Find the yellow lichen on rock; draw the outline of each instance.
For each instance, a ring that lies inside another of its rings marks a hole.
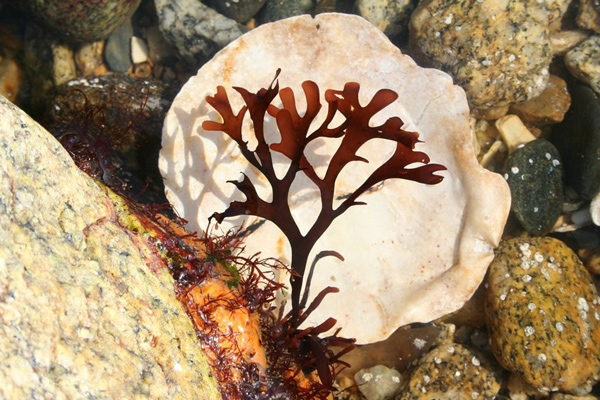
[[[92,180],[78,170],[56,140],[16,107],[0,97],[0,244],[0,317],[2,333],[0,337],[0,397],[13,399],[54,398],[219,399],[220,395],[209,366],[197,340],[194,328],[186,312],[173,293],[173,282],[167,269],[149,270],[144,259],[144,252],[117,221],[111,200]]]

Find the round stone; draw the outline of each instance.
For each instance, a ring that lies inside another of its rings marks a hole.
[[[488,360],[484,355],[459,344],[449,343],[437,347],[420,359],[416,367],[412,372],[405,386],[398,399],[403,400],[430,399],[491,399],[497,394],[500,388],[500,369],[492,360]]]
[[[502,242],[496,252],[496,256],[489,269],[486,305],[487,324],[494,353],[503,367],[517,374],[528,384],[538,389],[571,390],[590,380],[595,382],[600,371],[600,314],[598,294],[590,275],[572,250],[559,240],[547,237],[534,238],[517,238]]]
[[[448,1],[444,0],[425,0],[420,2],[410,18],[410,44],[414,57],[422,64],[448,72],[467,93],[470,106],[474,109],[484,109],[506,106],[510,103],[524,101],[539,95],[545,87],[548,80],[548,68],[552,57],[549,37],[548,12],[542,2],[525,1],[469,0]]]
[[[122,22],[130,16],[138,6],[141,0],[26,0],[22,5],[41,23],[58,32],[69,40],[77,42],[91,42],[105,39],[120,26]]]
[[[251,19],[261,8],[265,4],[266,0],[213,0],[214,8],[222,14],[240,23],[243,23]]]
[[[541,235],[549,232],[560,215],[562,208],[563,195],[562,168],[559,153],[551,143],[542,139],[537,139],[518,148],[510,155],[507,164],[506,176],[511,191],[512,201],[511,208],[526,231],[534,235]]]

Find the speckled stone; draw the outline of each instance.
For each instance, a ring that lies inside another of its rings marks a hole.
[[[597,1],[593,0],[580,0],[577,18],[577,24],[583,28],[590,29],[600,34],[600,5]]]
[[[544,91],[538,96],[524,102],[513,104],[510,107],[510,113],[519,116],[521,120],[527,123],[542,125],[557,123],[562,121],[571,103],[571,98],[568,92],[566,82],[561,78],[551,74],[548,83]]]
[[[512,203],[511,208],[524,229],[529,233],[535,235],[542,235],[550,231],[561,213],[563,197],[563,178],[562,167],[559,153],[551,143],[542,139],[537,139],[518,148],[510,155],[507,162],[506,177],[511,191]]]
[[[583,82],[591,86],[596,93],[600,95],[600,35],[594,35],[589,38],[578,45],[567,53],[565,57],[565,63],[570,72],[577,78]]]
[[[425,0],[420,2],[410,18],[410,43],[413,54],[419,63],[449,72],[458,84],[465,89],[471,108],[482,109],[505,106],[510,103],[524,101],[539,95],[545,87],[548,79],[548,68],[552,57],[550,44],[548,20],[549,15],[544,5],[532,0],[527,1],[519,0],[493,1],[463,0],[450,1],[440,0]]]
[[[175,298],[172,279],[166,268],[151,271],[144,258],[149,249],[134,239],[117,221],[112,203],[105,192],[77,168],[64,150],[52,136],[16,107],[0,96],[0,244],[0,350],[0,399],[72,399],[83,398],[108,399],[220,399],[217,387],[190,320],[181,304]]]
[[[310,13],[313,8],[313,4],[311,0],[269,0],[261,10],[257,17],[261,23],[271,22],[295,16]]]
[[[207,6],[196,0],[154,0],[159,20],[159,27],[166,40],[175,46],[180,56],[189,63],[193,65],[199,65],[205,62],[220,48],[228,44],[247,31],[245,27],[219,13]]]
[[[208,5],[214,6],[214,8],[222,14],[240,23],[244,23],[252,18],[259,10],[265,4],[266,0],[214,0]]]
[[[583,199],[592,199],[600,190],[600,98],[589,88],[582,85],[570,85],[569,90],[572,100],[572,104],[563,121],[559,124],[555,125],[548,139],[553,143],[560,153],[566,178],[566,185],[572,187]]]
[[[406,33],[408,29],[408,24],[410,16],[416,5],[417,1],[413,0],[358,0],[356,6],[359,14],[381,30],[388,36],[393,37]]]
[[[120,26],[122,22],[130,16],[138,7],[140,0],[27,0],[23,2],[12,2],[27,9],[39,22],[61,34],[66,39],[77,42],[92,42],[105,39]]]
[[[481,354],[461,345],[449,343],[439,346],[420,359],[416,367],[412,372],[398,399],[402,400],[425,399],[454,399],[458,400],[493,399],[500,389],[499,369],[496,365]]]
[[[590,276],[572,250],[557,239],[546,237],[533,238],[517,238],[502,242],[496,252],[496,257],[490,266],[488,277],[489,289],[486,302],[487,324],[495,356],[505,368],[520,375],[523,381],[537,389],[548,390],[572,390],[589,381],[595,382],[600,368],[600,314],[597,290]]]

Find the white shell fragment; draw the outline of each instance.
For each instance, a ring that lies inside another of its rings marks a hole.
[[[220,116],[206,101],[206,97],[215,94],[218,84],[225,88],[236,114],[244,103],[232,87],[239,86],[254,92],[270,85],[278,68],[282,69],[279,79],[280,88],[292,87],[301,115],[306,105],[301,83],[310,79],[318,84],[323,106],[313,126],[318,126],[324,120],[327,107],[323,96],[326,89],[341,90],[347,82],[359,82],[362,105],[367,103],[379,89],[392,89],[400,98],[372,118],[372,127],[395,115],[403,119],[406,130],[419,132],[421,142],[414,150],[428,153],[432,163],[444,165],[449,170],[436,173],[445,177],[437,186],[391,178],[358,199],[367,205],[352,207],[336,220],[315,245],[308,263],[322,250],[338,251],[346,261],[327,256],[318,262],[310,293],[311,300],[326,286],[336,286],[341,292],[328,295],[306,323],[315,325],[330,317],[337,318],[343,336],[356,338],[359,344],[383,340],[399,327],[409,323],[430,321],[460,308],[470,297],[482,280],[498,243],[510,208],[509,189],[503,178],[480,167],[474,154],[467,102],[463,90],[453,84],[449,75],[436,70],[420,68],[396,47],[377,29],[360,17],[340,14],[321,14],[316,17],[301,16],[264,25],[239,38],[221,51],[192,77],[175,99],[165,121],[160,162],[168,199],[192,230],[204,232],[213,213],[224,211],[232,201],[245,199],[229,180],[239,180],[244,172],[254,183],[263,200],[270,201],[271,193],[265,182],[241,155],[235,143],[225,133],[204,131],[201,127],[204,120],[218,121]],[[351,193],[379,166],[389,158],[394,148],[390,141],[370,140],[359,152],[369,163],[350,163],[338,178],[336,189],[338,196]],[[300,230],[305,233],[312,225],[320,209],[318,189],[301,173],[293,186],[289,201]],[[286,238],[271,222],[260,225],[246,240],[247,255],[261,252],[262,257],[277,257],[289,264],[290,248]],[[339,144],[339,139],[323,139],[307,150],[307,157],[322,173]],[[251,226],[259,221],[251,217],[226,219],[221,226],[211,228],[211,232],[223,232],[237,225]],[[273,119],[266,120],[266,136],[270,143],[278,141],[279,134]],[[276,171],[283,176],[289,163],[286,158],[275,153]],[[243,132],[251,148],[254,140],[251,122],[247,116]],[[340,114],[331,126],[344,120]],[[273,104],[280,106],[280,99],[276,97]]]

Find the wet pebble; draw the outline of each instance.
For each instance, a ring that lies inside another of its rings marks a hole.
[[[106,42],[106,44],[104,53],[106,61],[110,69],[115,72],[126,72],[132,64],[130,55],[131,53],[131,39],[133,35],[133,28],[130,20],[126,20],[113,34],[112,33]]]
[[[490,268],[488,278],[489,289],[486,301],[487,324],[495,356],[505,368],[519,375],[524,382],[539,390],[572,390],[590,381],[596,381],[600,366],[600,312],[597,291],[591,278],[573,251],[559,240],[547,237],[530,238],[522,237],[501,242]]]
[[[131,59],[134,64],[144,63],[148,60],[149,54],[149,49],[147,43],[141,38],[134,36],[131,39]]]
[[[593,35],[575,47],[566,54],[565,59],[565,63],[570,72],[577,78],[590,86],[598,94],[600,94],[600,35]]]
[[[570,85],[569,90],[572,100],[572,104],[564,119],[561,123],[554,126],[549,139],[553,143],[560,153],[566,178],[566,184],[572,187],[583,199],[592,199],[600,190],[600,101],[595,93],[589,88],[582,85]]]
[[[563,193],[562,182],[563,177],[560,156],[555,147],[548,141],[541,139],[537,139],[518,148],[509,156],[505,175],[511,191],[512,203],[511,209],[525,230],[529,233],[535,235],[541,235],[549,232],[560,215],[562,208]]]
[[[394,369],[381,365],[377,365],[373,367],[364,369],[355,374],[355,381],[360,391],[367,400],[385,400],[392,399],[395,394],[399,389],[402,382],[402,377],[400,373]]]
[[[510,106],[510,113],[514,114],[520,117],[522,121],[527,123],[543,125],[561,122],[571,103],[571,98],[568,92],[566,82],[561,78],[551,74],[548,83],[543,92],[538,96],[524,102],[514,104]]]
[[[213,0],[212,3],[207,3],[212,6],[219,12],[227,17],[232,19],[240,23],[244,23],[252,18],[259,10],[265,4],[266,0]]]
[[[398,399],[402,400],[417,399],[435,399],[446,398],[450,394],[452,399],[478,399],[482,398],[491,399],[497,394],[500,388],[499,370],[493,361],[489,360],[481,354],[461,345],[449,343],[437,347],[420,359],[417,365],[411,374]]]
[[[67,40],[78,42],[92,42],[105,39],[121,25],[138,7],[140,0],[103,0],[100,5],[97,1],[79,0],[26,0],[18,3],[30,12],[38,21],[63,35]]]
[[[563,56],[569,51],[589,37],[589,31],[581,29],[575,30],[566,30],[554,33],[551,37],[552,51],[554,55]]]
[[[548,68],[552,57],[549,37],[548,12],[541,2],[463,0],[450,2],[443,0],[424,0],[419,3],[410,19],[410,40],[412,55],[422,64],[443,70],[452,75],[456,83],[465,89],[471,108],[476,110],[503,107],[511,103],[524,101],[539,95],[545,87],[548,79]]]
[[[175,47],[182,58],[192,65],[198,66],[205,62],[220,49],[246,32],[247,28],[228,18],[209,7],[196,0],[155,0],[160,29],[165,39]]]
[[[414,0],[358,0],[356,6],[359,14],[381,30],[388,36],[393,37],[401,35],[406,33],[408,29],[408,24],[411,14],[415,7],[417,2]]]
[[[311,0],[269,0],[261,10],[257,16],[258,20],[262,23],[271,22],[299,15],[310,13],[313,8],[313,4]]]

